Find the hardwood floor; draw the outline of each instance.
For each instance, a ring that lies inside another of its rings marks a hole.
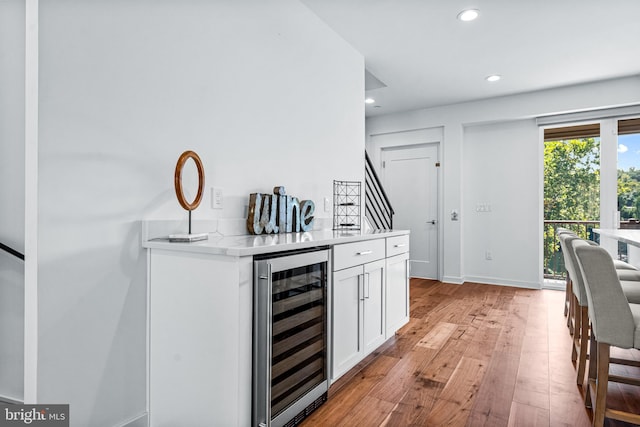
[[[454,285],[420,279],[411,279],[411,321],[373,354],[349,372],[331,387],[328,401],[302,423],[302,427],[327,426],[585,426],[591,425],[590,410],[584,407],[581,387],[576,385],[576,372],[571,360],[571,340],[563,313],[564,292],[548,290],[530,290],[508,287],[474,284]],[[640,391],[637,387],[611,384],[608,402],[622,409],[640,411]],[[606,420],[605,426],[620,427],[630,424]],[[639,369],[624,367],[624,372],[640,375]],[[617,354],[638,358],[638,351]]]

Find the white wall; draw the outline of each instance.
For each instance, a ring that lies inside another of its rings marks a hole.
[[[475,206],[478,200],[478,190],[493,183],[493,175],[509,179],[514,169],[513,160],[519,161],[519,170],[525,170],[538,175],[523,178],[525,187],[531,190],[531,183],[536,180],[542,185],[540,157],[518,153],[534,153],[533,145],[538,139],[538,132],[530,120],[536,117],[571,112],[640,104],[640,76],[612,80],[473,102],[367,118],[367,136],[417,129],[442,127],[444,136],[442,146],[443,212],[459,209],[463,214],[458,222],[446,221],[442,222],[444,267],[443,281],[462,283],[467,277],[492,283],[496,278],[507,284],[525,285],[542,279],[530,273],[514,272],[511,257],[494,259],[489,263],[485,262],[485,251],[480,249],[485,232],[473,227]],[[507,247],[511,236],[502,230],[538,229],[542,221],[541,191],[539,187],[524,196],[526,206],[536,206],[533,210],[525,211],[515,206],[505,206],[505,211],[500,213],[500,224],[493,224],[492,248]],[[541,237],[526,244],[532,246],[526,252],[538,254],[534,259],[527,260],[527,267],[538,262],[536,269],[541,270]],[[481,150],[476,144],[504,149],[506,139],[512,139],[516,145],[508,147],[513,157],[506,156],[495,150]],[[492,204],[507,202],[497,192],[486,194]],[[490,176],[483,165],[493,165]],[[475,128],[475,125],[496,125],[488,128]],[[491,214],[492,221],[498,221],[498,214]],[[512,125],[511,121],[522,121]]]
[[[25,171],[24,142],[25,120],[24,116],[25,100],[24,66],[25,62],[25,6],[23,0],[0,0],[0,77],[0,167],[0,241],[24,254],[24,241],[25,225],[24,216],[25,196]],[[4,397],[16,400],[23,400],[23,365],[24,297],[24,262],[0,250],[0,343],[0,400]]]
[[[322,197],[331,197],[333,179],[363,180],[364,151],[363,58],[296,0],[245,1],[153,0],[59,0],[40,2],[39,239],[39,318],[38,401],[72,403],[72,426],[110,426],[136,416],[145,410],[145,301],[146,259],[140,243],[140,219],[186,219],[173,194],[173,170],[181,152],[190,148],[198,152],[204,163],[207,189],[214,186],[224,189],[224,210],[212,210],[209,189],[193,219],[243,219],[250,192],[270,192],[275,185],[285,185],[289,194],[316,201],[318,217],[331,215],[323,211]]]
[[[527,287],[539,287],[542,271],[538,269],[539,247],[537,243],[540,238],[541,227],[534,222],[539,210],[537,195],[541,177],[539,164],[535,159],[540,159],[541,147],[538,141],[538,127],[533,119],[465,127],[463,146],[463,207],[462,211],[464,243],[463,250],[465,262],[465,281],[499,284]],[[491,209],[486,212],[483,207]]]

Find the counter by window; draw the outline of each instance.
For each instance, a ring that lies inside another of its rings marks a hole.
[[[616,259],[618,255],[618,242],[622,242],[628,244],[627,248],[628,262],[636,267],[640,268],[640,229],[593,229],[593,232],[600,235],[600,245],[606,249]]]

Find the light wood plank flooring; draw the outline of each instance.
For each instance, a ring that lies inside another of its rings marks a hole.
[[[563,313],[564,292],[548,290],[530,290],[508,287],[474,284],[454,285],[420,279],[411,279],[411,321],[378,350],[349,372],[330,388],[328,401],[302,423],[302,427],[327,426],[561,426],[590,426],[590,411],[584,407],[582,389],[576,385],[576,372],[571,360],[571,340]],[[640,411],[640,390],[631,386],[611,384],[609,402],[622,409]],[[620,427],[629,424],[607,421],[605,426]],[[640,374],[637,368],[621,368],[626,373]],[[638,358],[638,351],[617,354]]]

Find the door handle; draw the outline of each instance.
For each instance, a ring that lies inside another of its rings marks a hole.
[[[366,280],[366,293],[364,297],[365,299],[369,299],[370,297],[370,272],[369,274],[368,272],[364,274],[364,276]]]
[[[429,223],[433,225],[435,225],[437,222],[437,220],[433,219],[434,220],[430,220],[426,222]]]

